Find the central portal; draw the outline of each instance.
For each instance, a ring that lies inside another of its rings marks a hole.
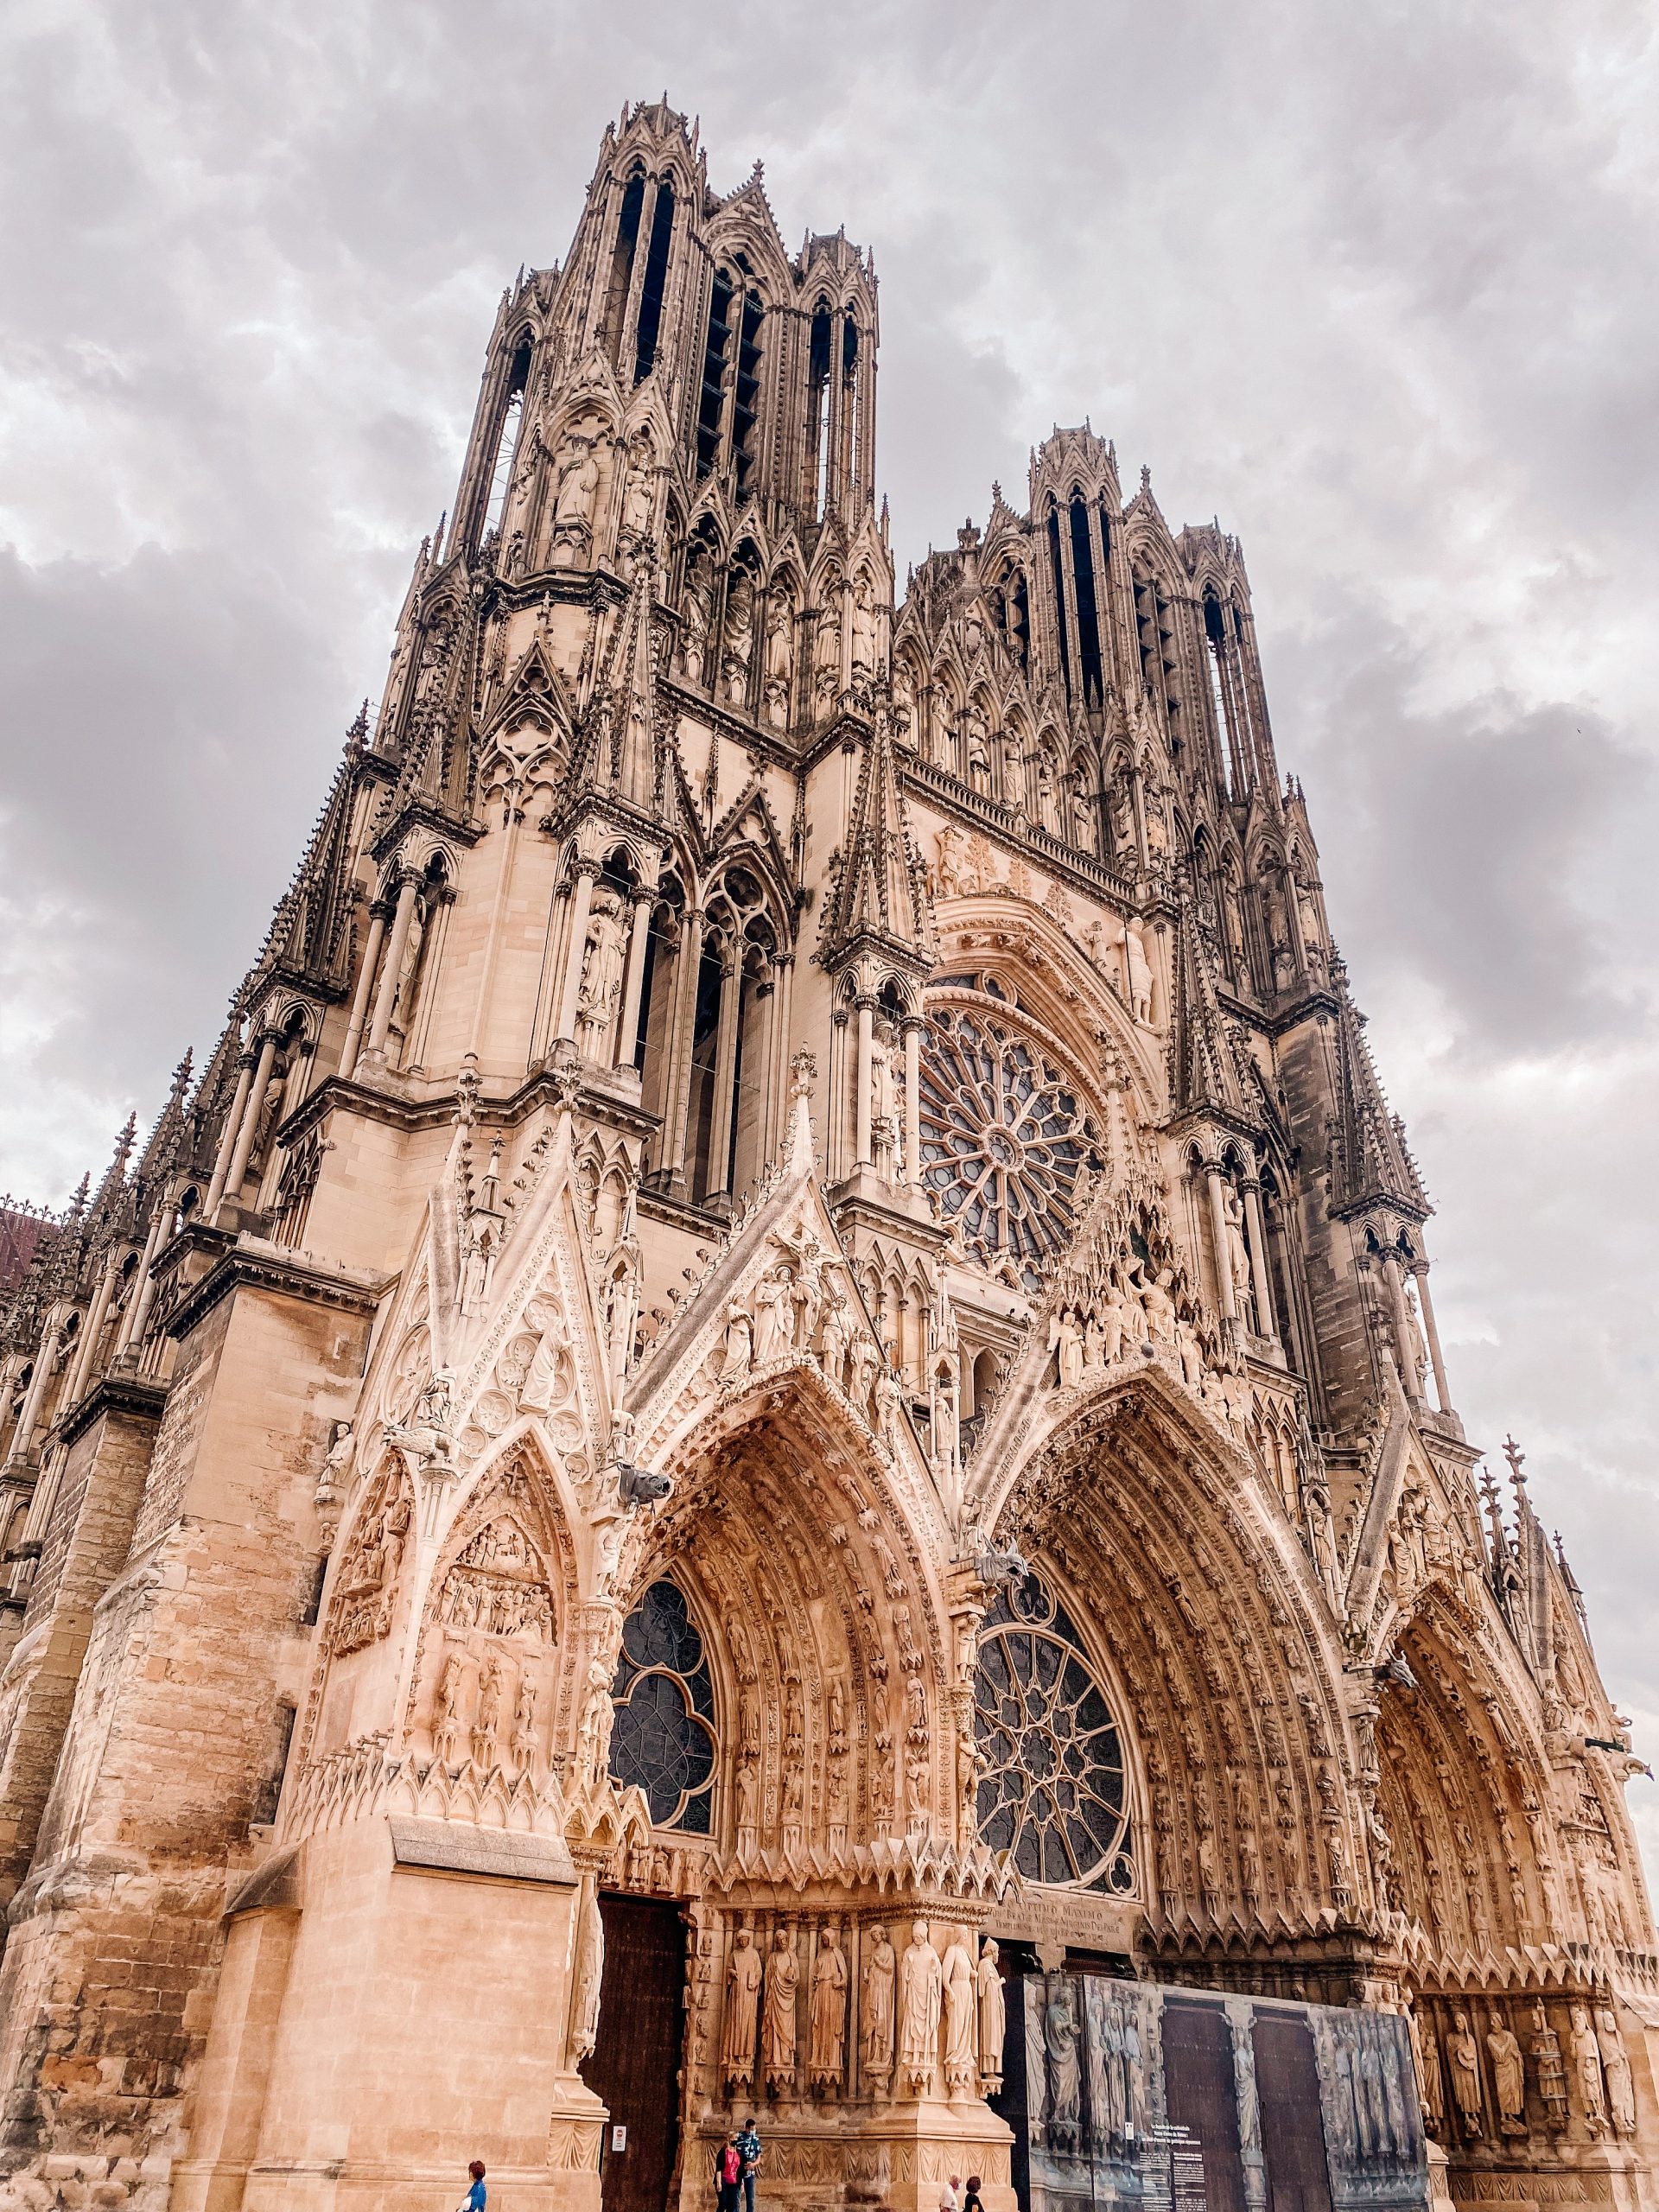
[[[677,2145],[685,1932],[677,1904],[608,1893],[601,1897],[605,1952],[597,2045],[583,2070],[585,2079],[609,2109],[602,2143],[601,2171],[604,2212],[664,2212]]]

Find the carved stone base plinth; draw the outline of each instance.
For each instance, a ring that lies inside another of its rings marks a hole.
[[[758,2115],[764,2148],[760,2190],[768,2205],[804,2209],[843,2196],[848,2207],[878,2212],[937,2212],[943,2185],[954,2175],[963,2183],[976,2174],[988,2212],[1015,2212],[1010,2175],[1011,2132],[984,2104],[929,2101],[880,2105],[790,2104]],[[712,2114],[686,2140],[679,2196],[682,2212],[706,2212],[715,2156],[729,2122]]]

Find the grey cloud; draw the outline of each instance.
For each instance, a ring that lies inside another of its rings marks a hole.
[[[640,4],[609,14],[544,0],[67,1],[12,18],[0,93],[0,174],[15,219],[0,240],[0,628],[1,1028],[21,1066],[0,1102],[0,1179],[60,1199],[132,1103],[152,1112],[183,1042],[206,1042],[294,861],[357,697],[377,690],[410,555],[449,496],[495,299],[519,263],[563,255],[606,116],[661,89],[702,117],[715,187],[729,189],[759,155],[786,240],[839,224],[875,251],[884,284],[880,464],[900,566],[985,510],[994,475],[1015,494],[1032,441],[1088,411],[1132,474],[1143,457],[1173,523],[1218,514],[1246,539],[1281,760],[1306,772],[1337,927],[1437,1199],[1436,1285],[1461,1406],[1476,1435],[1522,1434],[1542,1509],[1564,1527],[1614,1686],[1659,1728],[1651,1357],[1632,1320],[1659,1297],[1659,1218],[1638,1175],[1659,1050],[1652,1010],[1656,448],[1649,431],[1659,371],[1659,194],[1644,151],[1659,61],[1638,13],[1466,0],[1443,9],[1021,7]]]

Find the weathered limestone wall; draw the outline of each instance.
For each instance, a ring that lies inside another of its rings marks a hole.
[[[0,1986],[6,2034],[0,2064],[9,2088],[0,2154],[10,2170],[37,2168],[47,2150],[160,2202],[188,2069],[200,2053],[211,2009],[227,1873],[246,1861],[250,1825],[272,1797],[284,1703],[298,1694],[318,1541],[311,1499],[317,1440],[360,1371],[365,1325],[357,1315],[245,1287],[215,1305],[183,1343],[127,1566],[99,1602],[57,1778],[44,1815],[33,1871],[14,1904]]]
[[[345,1828],[314,1835],[302,1847],[276,1903],[232,1919],[212,2037],[189,2113],[189,2155],[178,2170],[175,2212],[361,2209],[447,2212],[457,2195],[455,2146],[468,2144],[514,2204],[597,2205],[599,2126],[604,2108],[563,2063],[575,1879],[511,1878],[395,1864],[387,1817],[372,1814]]]
[[[27,1873],[69,1721],[96,1605],[126,1559],[156,1431],[154,1415],[113,1407],[86,1427],[69,1447],[23,1624],[0,1688],[5,1745],[0,1789],[0,1899],[10,1899]]]

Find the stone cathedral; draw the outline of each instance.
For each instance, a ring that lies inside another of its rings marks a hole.
[[[1621,1785],[1637,1762],[1596,1668],[1579,1586],[1536,1519],[1513,1446],[1502,1490],[1459,1424],[1435,1325],[1423,1185],[1350,996],[1301,788],[1277,766],[1241,545],[1214,525],[1176,530],[1090,428],[1055,430],[1020,488],[897,586],[876,474],[878,301],[872,258],[837,231],[785,247],[760,178],[714,191],[694,128],[662,102],[609,128],[566,263],[523,274],[499,305],[454,505],[415,563],[379,705],[357,717],[305,853],[205,1065],[185,1060],[152,1130],[35,1235],[1,1337],[0,2144],[6,2202],[36,2212],[448,2212],[478,2156],[505,2212],[692,2212],[727,2131],[757,2115],[764,2212],[931,2211],[950,2177],[978,2176],[987,2212],[1048,2204],[1635,2206],[1659,2202],[1659,1958]]]

